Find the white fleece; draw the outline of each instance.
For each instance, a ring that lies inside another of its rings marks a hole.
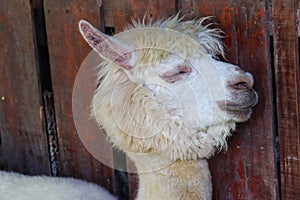
[[[117,198],[112,195],[102,188],[95,184],[86,182],[81,180],[70,178],[53,177],[41,176],[28,176],[16,173],[0,171],[0,200],[116,200]]]

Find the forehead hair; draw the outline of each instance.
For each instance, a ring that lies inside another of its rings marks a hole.
[[[203,25],[208,18],[202,18],[198,20],[183,21],[177,15],[167,19],[154,22],[145,23],[145,20],[132,21],[132,25],[127,26],[125,30],[125,34],[131,35],[127,40],[133,47],[136,54],[136,64],[140,66],[157,63],[161,61],[171,54],[175,54],[180,56],[184,59],[188,59],[190,56],[197,55],[199,56],[208,54],[214,57],[218,55],[224,55],[223,46],[221,39],[221,30],[217,28],[209,28],[211,24]]]

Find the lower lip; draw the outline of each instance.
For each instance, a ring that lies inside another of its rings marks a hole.
[[[248,118],[248,117],[251,113],[251,108],[244,108],[246,109],[234,110],[226,110],[226,114],[227,113],[230,115],[232,115],[236,117],[244,119],[244,118]]]

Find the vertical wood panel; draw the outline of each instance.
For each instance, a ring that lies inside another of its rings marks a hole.
[[[299,49],[297,35],[297,23],[298,19],[296,17],[299,1],[295,0],[284,1],[282,0],[273,1],[273,26],[274,48],[274,62],[276,83],[278,128],[280,148],[280,162],[282,200],[296,199],[300,199],[300,116],[299,104],[300,93],[299,89],[300,85],[299,62]]]
[[[255,88],[258,92],[259,96],[259,103],[254,109],[250,121],[239,125],[233,136],[229,142],[229,151],[221,153],[210,160],[210,167],[212,171],[214,192],[214,199],[272,199],[276,199],[276,174],[274,156],[273,125],[273,121],[271,80],[271,71],[268,52],[268,32],[266,26],[266,18],[265,1],[260,1],[240,0],[236,1],[226,0],[216,0],[212,1],[208,0],[198,1],[193,1],[196,16],[216,16],[216,20],[225,32],[224,42],[227,47],[226,57],[230,62],[238,65],[252,73],[255,78]]]
[[[10,1],[0,1],[0,39],[1,43],[0,54],[0,114],[0,169],[13,170],[26,173],[35,174],[50,174],[50,167],[47,149],[46,138],[43,132],[43,109],[41,106],[41,99],[37,77],[34,42],[33,37],[33,27],[31,13],[30,0],[14,0]]]
[[[178,1],[177,2],[177,8],[181,15],[185,17],[185,19],[194,19],[196,17],[195,6],[195,1],[193,0],[180,0]]]
[[[131,20],[140,18],[141,19],[145,16],[146,21],[150,19],[150,18],[157,19],[170,16],[175,14],[176,10],[175,0],[166,0],[162,1],[156,0],[143,1],[133,0],[127,0],[123,1],[117,0],[103,0],[104,13],[105,25],[111,27],[115,27],[117,33],[123,31],[123,28],[129,23],[131,23]]]
[[[76,132],[73,120],[72,111],[72,91],[77,71],[84,59],[91,50],[82,38],[78,29],[78,23],[81,18],[89,21],[96,26],[100,26],[99,8],[96,0],[91,0],[84,1],[76,0],[45,0],[44,5],[46,21],[52,80],[53,86],[54,102],[56,114],[58,134],[60,147],[61,170],[61,175],[68,176],[73,176],[93,181],[98,183],[106,187],[111,191],[113,190],[113,170],[97,160],[87,151]],[[85,142],[90,142],[90,146],[97,144],[97,139],[92,135],[98,133],[96,127],[85,128],[87,136]],[[100,156],[109,157],[112,159],[112,151],[111,147],[102,141],[99,141],[99,145],[103,145],[99,153]],[[81,96],[84,100],[85,96],[95,90],[95,85],[91,84],[87,84],[88,87],[82,90]],[[89,109],[88,106],[86,112],[82,114],[88,118]]]
[[[241,155],[244,169],[245,179],[245,189],[246,199],[277,199],[277,183],[276,164],[274,158],[275,149],[274,148],[275,141],[274,136],[274,125],[273,96],[271,71],[272,72],[269,54],[269,30],[267,30],[267,21],[266,1],[256,0],[257,1],[245,0],[243,1],[232,1],[232,7],[234,7],[234,16],[236,24],[237,50],[238,64],[245,69],[251,72],[255,78],[255,88],[258,92],[259,96],[259,103],[254,109],[251,119],[240,128],[241,136],[243,143]]]
[[[269,59],[268,35],[266,1],[262,0],[151,0],[147,1],[127,0],[103,0],[104,17],[100,18],[97,0],[44,0],[52,79],[60,149],[60,168],[62,176],[73,176],[97,182],[112,191],[119,188],[113,188],[114,179],[113,170],[105,166],[91,155],[85,148],[76,132],[72,115],[72,88],[80,65],[91,49],[80,36],[77,24],[80,19],[86,19],[103,31],[108,27],[115,28],[117,34],[134,18],[156,19],[173,15],[178,10],[188,19],[207,15],[216,16],[212,21],[218,22],[226,34],[223,41],[227,47],[226,56],[229,62],[236,64],[251,72],[255,78],[255,89],[259,92],[260,99],[249,122],[240,125],[229,143],[229,151],[221,153],[210,161],[214,187],[214,199],[277,199],[276,188],[277,181],[274,156],[274,124],[277,117],[280,149],[281,191],[283,199],[296,199],[300,197],[300,121],[299,98],[300,94],[299,55],[297,32],[299,20],[299,0],[272,0],[272,33],[274,37],[274,52],[276,99],[277,116],[275,116],[271,106],[273,102],[271,69]],[[44,117],[36,65],[37,65],[31,5],[40,8],[42,0],[0,1],[0,81],[0,169],[14,170],[32,174],[51,174],[46,134],[43,127]],[[96,135],[98,131],[96,125],[91,122],[81,130],[87,135],[84,142],[100,153],[96,156],[106,160],[113,159],[112,149],[108,144]],[[80,92],[76,94],[80,102],[75,102],[77,106],[86,107],[89,103],[88,99],[94,89],[94,85],[87,77],[91,76],[90,71],[79,82],[86,83]],[[137,178],[135,174],[128,174],[130,199],[134,199],[137,186]],[[135,167],[128,160],[127,167],[131,172]],[[88,112],[83,114],[83,118],[88,116]]]

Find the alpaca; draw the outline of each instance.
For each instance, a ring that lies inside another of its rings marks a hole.
[[[106,191],[100,187],[95,184],[90,183],[83,181],[71,178],[50,177],[42,176],[28,176],[16,173],[10,172],[0,171],[0,199],[3,200],[118,200]]]
[[[216,56],[225,54],[221,40],[221,30],[204,25],[207,18],[190,21],[184,21],[177,16],[155,22],[135,21],[119,34],[111,37],[99,31],[86,21],[82,20],[79,23],[80,32],[88,44],[103,58],[103,62],[99,65],[98,82],[91,105],[92,109],[92,115],[106,132],[108,138],[115,147],[124,151],[135,164],[139,178],[139,186],[137,196],[137,200],[177,199],[202,200],[212,199],[212,188],[211,177],[207,161],[215,152],[227,147],[226,140],[236,123],[245,121],[249,119],[252,111],[252,107],[256,105],[258,100],[257,94],[253,89],[253,76],[249,73],[234,65],[219,61]]]

